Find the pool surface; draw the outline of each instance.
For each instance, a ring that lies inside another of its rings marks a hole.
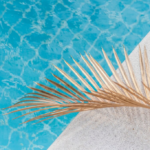
[[[123,47],[124,44],[129,55],[134,48],[150,30],[150,1],[134,0],[73,0],[6,0],[0,0],[0,108],[6,107],[18,101],[18,99],[26,93],[32,91],[26,87],[29,86],[35,86],[34,81],[46,84],[54,88],[56,88],[48,83],[43,79],[46,77],[58,82],[51,74],[51,72],[57,75],[67,81],[64,77],[60,75],[53,66],[54,64],[61,68],[78,81],[77,78],[69,69],[65,64],[62,58],[66,59],[75,69],[79,70],[71,58],[72,55],[80,64],[86,68],[86,66],[81,59],[80,54],[85,55],[85,52],[89,53],[102,65],[109,75],[112,74],[105,62],[101,49],[103,47],[116,69],[118,67],[115,61],[112,51],[112,46],[115,48],[122,62],[124,60]],[[62,132],[77,114],[72,114],[47,121],[34,125],[31,123],[19,125],[22,122],[36,115],[35,114],[14,120],[11,120],[15,117],[22,114],[22,112],[8,115],[2,115],[3,113],[7,113],[9,111],[0,109],[0,150],[46,150]]]

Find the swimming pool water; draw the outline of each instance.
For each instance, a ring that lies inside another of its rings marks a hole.
[[[150,30],[150,0],[141,1],[143,0],[60,0],[0,0],[0,108],[6,107],[18,101],[18,99],[26,93],[31,92],[26,86],[35,86],[33,80],[48,85],[48,83],[43,78],[46,77],[56,81],[51,74],[51,72],[63,78],[55,69],[52,64],[54,64],[66,71],[75,79],[77,79],[64,63],[62,58],[66,59],[71,64],[77,69],[78,69],[71,59],[70,55],[74,57],[78,62],[86,68],[86,66],[80,58],[80,54],[85,55],[84,51],[91,54],[102,65],[109,75],[112,75],[104,60],[101,49],[103,47],[116,69],[117,67],[112,50],[112,46],[115,48],[122,62],[124,60],[123,49],[124,44],[129,54],[134,48]],[[19,112],[14,114],[8,115],[1,115],[9,110],[0,110],[0,150],[46,150],[67,126],[76,115],[77,114],[72,114],[40,123],[36,125],[32,125],[31,123],[20,125],[18,124],[28,119],[36,114],[14,120],[11,119],[23,113]]]

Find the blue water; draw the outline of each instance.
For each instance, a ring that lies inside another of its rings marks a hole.
[[[48,78],[55,80],[50,73],[51,72],[63,78],[55,69],[52,64],[52,63],[58,66],[64,70],[75,79],[77,79],[75,75],[65,66],[62,58],[66,59],[71,64],[77,69],[70,56],[71,55],[82,65],[86,68],[86,66],[80,58],[79,53],[85,55],[84,51],[90,53],[102,65],[109,75],[112,75],[104,60],[101,49],[102,46],[117,69],[117,67],[112,50],[112,46],[115,48],[122,62],[124,60],[123,49],[124,44],[129,54],[134,48],[150,30],[150,0],[141,1],[143,0],[96,0],[0,0],[0,108],[6,107],[16,102],[24,93],[31,92],[26,86],[35,86],[33,80],[48,85],[44,79],[45,75]],[[76,114],[72,114],[51,120],[35,125],[28,124],[18,125],[35,114],[25,117],[15,120],[11,120],[16,116],[20,115],[22,112],[4,116],[2,114],[7,112],[7,110],[0,110],[0,150],[46,150],[67,126]]]

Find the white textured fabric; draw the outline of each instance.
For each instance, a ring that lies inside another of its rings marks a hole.
[[[149,150],[150,148],[150,110],[141,108],[135,108],[123,107],[121,108],[110,108],[91,111],[83,112],[79,113],[75,118],[68,126],[64,131],[49,148],[48,150]],[[131,61],[135,74],[135,75],[139,82],[140,87],[141,85],[141,78],[139,62],[139,47],[137,46],[130,55],[129,57]],[[145,45],[147,49],[149,59],[150,61],[150,33],[148,33],[146,37],[141,41],[140,45],[143,53],[144,45]],[[124,61],[123,65],[127,71],[125,62]]]

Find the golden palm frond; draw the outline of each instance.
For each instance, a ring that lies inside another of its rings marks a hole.
[[[48,110],[46,113],[39,115],[24,122],[25,123],[36,120],[39,122],[71,113],[84,111],[102,108],[113,107],[123,107],[121,106],[137,107],[150,108],[150,68],[148,60],[146,48],[144,50],[144,57],[142,57],[141,50],[139,46],[139,56],[141,72],[142,82],[144,93],[140,89],[134,74],[129,58],[124,47],[124,51],[126,60],[126,62],[130,77],[128,77],[116,53],[114,47],[113,49],[114,55],[120,71],[122,76],[121,79],[106,54],[104,50],[102,50],[107,63],[114,76],[116,81],[112,80],[101,66],[91,55],[86,54],[87,60],[81,55],[83,60],[94,76],[97,81],[95,81],[83,67],[77,62],[73,59],[75,63],[84,75],[88,80],[88,82],[68,63],[65,61],[66,65],[71,69],[85,87],[85,88],[78,83],[71,77],[65,72],[56,66],[55,67],[58,71],[68,79],[76,88],[75,88],[59,77],[55,75],[52,75],[62,84],[59,84],[51,80],[46,78],[47,81],[63,91],[64,92],[60,92],[52,88],[39,83],[36,83],[39,87],[43,89],[43,90],[37,88],[29,87],[36,92],[26,94],[20,101],[13,105],[6,108],[17,108],[21,107],[20,109],[14,110],[6,114],[8,114],[30,109],[31,111],[22,115],[17,117],[17,118],[37,112]],[[99,86],[97,83],[101,84],[101,89]],[[89,92],[84,89],[87,88]]]

